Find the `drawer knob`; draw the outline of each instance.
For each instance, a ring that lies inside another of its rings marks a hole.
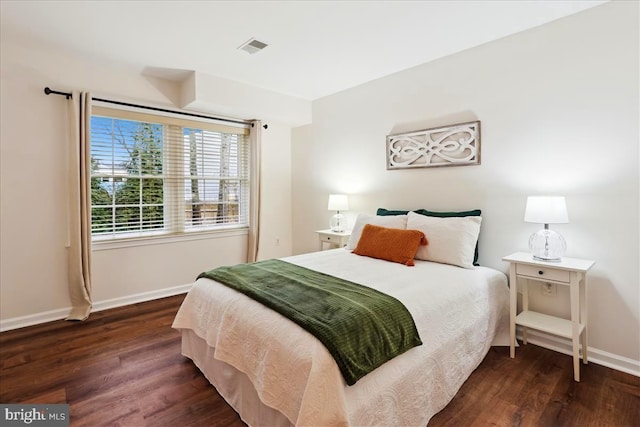
[[[539,270],[538,273],[539,275],[543,275],[545,273],[541,270]]]

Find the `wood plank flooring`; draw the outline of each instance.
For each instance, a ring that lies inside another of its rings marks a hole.
[[[84,322],[59,321],[0,333],[0,403],[70,403],[71,426],[244,426],[244,424],[193,364],[180,354],[180,335],[170,327],[184,295],[94,313]],[[531,344],[519,348],[515,359],[508,358],[508,347],[492,348],[480,367],[473,373],[449,405],[429,422],[429,426],[608,426],[623,427],[640,425],[640,378],[591,363],[582,367],[582,382],[572,381],[572,358]]]

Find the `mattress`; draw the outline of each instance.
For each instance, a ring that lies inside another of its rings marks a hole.
[[[296,425],[382,425],[423,426],[448,403],[487,353],[497,333],[508,322],[508,291],[506,274],[483,266],[469,269],[419,260],[413,267],[356,255],[344,248],[283,258],[285,261],[371,287],[399,299],[413,316],[423,344],[387,362],[351,386],[347,386],[336,364],[324,346],[314,337],[294,323],[246,296],[208,279],[197,279],[174,319],[173,327],[183,332],[183,355],[191,358],[223,396],[249,425],[291,424]]]

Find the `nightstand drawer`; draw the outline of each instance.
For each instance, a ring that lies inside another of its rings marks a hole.
[[[320,234],[319,237],[321,241],[326,242],[333,243],[337,243],[341,240],[339,239],[341,238],[333,236],[324,234]]]
[[[339,232],[335,232],[330,230],[320,230],[315,232],[318,234],[320,245],[320,249],[323,250],[323,244],[327,244],[331,247],[343,247],[347,245],[350,235],[350,231]]]
[[[516,264],[516,274],[523,276],[527,276],[533,279],[543,280],[549,280],[570,283],[570,272],[565,270],[559,270],[551,267],[533,266],[534,265]]]

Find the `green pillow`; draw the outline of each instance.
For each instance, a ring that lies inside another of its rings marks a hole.
[[[427,216],[440,217],[456,217],[477,216],[481,216],[481,210],[477,209],[477,210],[464,211],[456,212],[441,212],[431,211],[423,209],[420,209],[413,212]]]
[[[405,210],[389,210],[382,208],[378,208],[377,211],[376,215],[379,216],[391,216],[404,215],[408,214],[409,211]]]
[[[477,216],[481,216],[481,210],[477,209],[476,210],[464,211],[454,212],[456,211],[447,212],[443,212],[431,211],[424,209],[420,209],[413,211],[415,213],[427,216],[446,218],[447,217],[456,217]],[[389,210],[382,208],[377,208],[377,216],[382,216],[403,215],[408,214],[409,210]],[[478,242],[476,242],[473,264],[477,266],[479,265],[477,261],[479,256],[478,247]]]

